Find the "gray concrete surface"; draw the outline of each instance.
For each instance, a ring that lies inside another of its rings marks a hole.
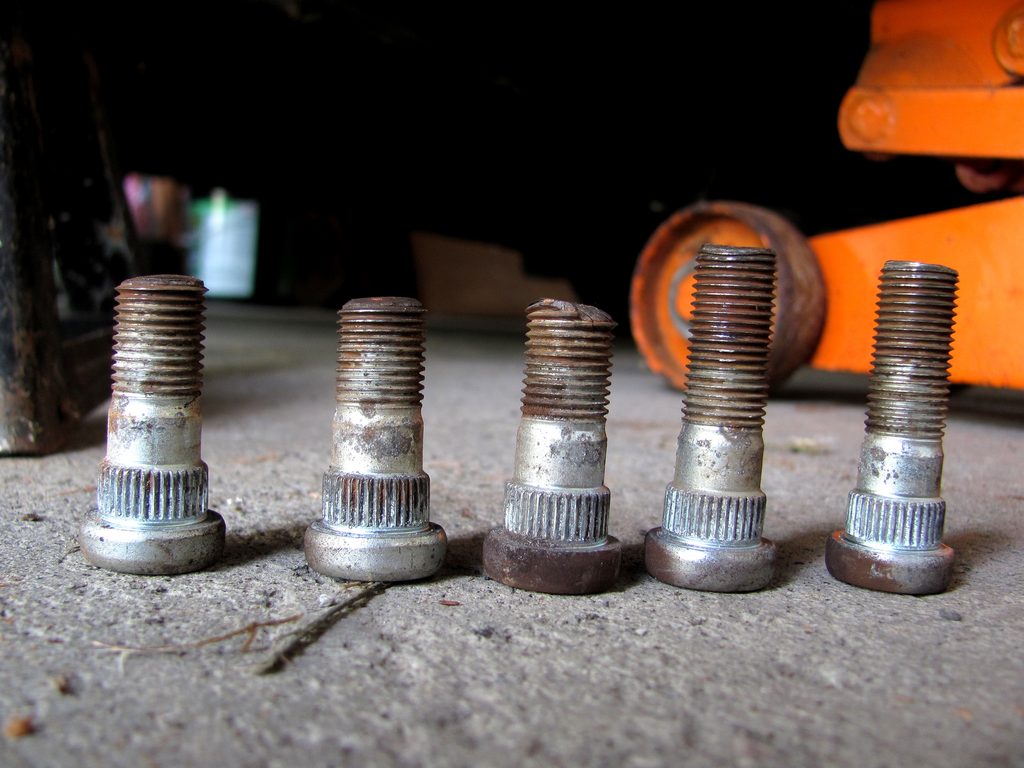
[[[658,524],[664,486],[671,477],[680,397],[644,370],[634,350],[618,350],[613,378],[607,482],[613,492],[611,530],[627,548],[624,572],[615,592],[587,597],[557,597],[515,591],[481,576],[482,535],[499,520],[503,483],[511,473],[522,365],[520,339],[431,333],[427,366],[425,467],[433,479],[433,518],[447,529],[451,544],[448,566],[432,581],[377,590],[331,582],[309,571],[300,550],[303,530],[318,514],[320,476],[327,463],[333,394],[333,321],[330,313],[262,314],[247,308],[215,308],[210,320],[204,439],[214,504],[229,524],[227,558],[210,571],[175,577],[134,577],[89,568],[75,549],[76,527],[93,500],[97,466],[104,453],[104,409],[89,415],[71,448],[53,457],[0,459],[0,716],[9,732],[0,742],[0,765],[127,766],[659,766],[1024,766],[1024,572],[1022,399],[1013,393],[961,393],[947,433],[944,493],[949,506],[946,540],[959,554],[952,591],[922,598],[864,592],[831,580],[823,565],[825,537],[841,523],[863,429],[863,380],[849,387],[806,375],[768,409],[764,487],[769,499],[765,533],[780,544],[781,568],[770,589],[750,595],[701,594],[673,589],[644,575],[640,548],[644,531]],[[318,633],[275,672],[254,672],[294,631],[321,622]],[[363,599],[343,610],[332,606],[361,594]],[[18,722],[35,731],[17,737]]]

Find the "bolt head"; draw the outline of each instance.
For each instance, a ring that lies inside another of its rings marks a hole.
[[[999,23],[996,29],[993,47],[995,56],[1000,65],[1010,74],[1015,75],[1024,74],[1024,12],[1019,7],[1010,11]]]
[[[645,562],[648,572],[659,580],[675,586],[701,591],[724,592],[749,592],[765,588],[773,578],[776,548],[774,543],[764,538],[750,546],[705,546],[677,536],[659,527],[648,532],[645,542]]]
[[[1020,57],[1024,58],[1024,14],[1016,16],[1007,23],[1007,35],[1010,52],[1016,57]]]
[[[885,93],[866,90],[861,90],[854,93],[842,106],[841,110],[849,129],[862,141],[870,143],[878,142],[889,135],[896,120],[894,108]]]
[[[942,543],[936,549],[914,550],[869,547],[858,543],[846,537],[844,530],[838,530],[831,535],[826,544],[826,567],[833,577],[848,584],[862,588],[894,593],[917,595],[934,594],[944,592],[950,584],[954,559],[954,550]]]
[[[307,529],[304,540],[304,549],[307,562],[312,569],[329,577],[347,580],[397,582],[427,578],[437,572],[443,563],[447,547],[447,537],[442,527],[431,522],[424,530],[404,531],[397,529],[384,532],[375,531],[359,532],[338,530],[318,520]]]
[[[196,571],[209,567],[223,555],[226,525],[218,513],[208,510],[203,518],[193,523],[164,525],[153,524],[124,527],[113,525],[95,512],[91,513],[79,531],[79,544],[83,555],[90,564],[114,571],[144,575],[170,575]]]
[[[606,591],[613,587],[618,577],[621,563],[621,544],[613,537],[607,537],[602,543],[586,545],[547,544],[537,539],[511,533],[502,526],[492,530],[485,538],[483,552],[484,570],[488,577],[512,587],[529,591],[556,594],[591,594]]]

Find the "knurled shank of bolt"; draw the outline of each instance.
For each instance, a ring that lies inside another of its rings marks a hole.
[[[323,478],[322,519],[310,526],[305,538],[306,559],[315,571],[337,578],[373,581],[402,581],[430,577],[442,565],[447,542],[443,528],[429,521],[430,497],[429,478],[422,468],[423,442],[422,396],[425,310],[415,298],[375,297],[349,301],[339,310],[336,396],[331,463]]]
[[[82,553],[90,563],[113,570],[142,574],[173,574],[201,569],[215,562],[223,552],[225,527],[221,516],[208,509],[208,470],[201,458],[201,409],[203,328],[205,287],[199,279],[176,274],[130,278],[117,287],[112,394],[108,414],[107,453],[101,465],[97,489],[97,510],[86,518],[79,535]]]
[[[604,482],[607,441],[605,423],[607,410],[614,322],[607,314],[594,307],[546,298],[527,307],[527,334],[522,416],[518,430],[513,478],[506,485],[504,504],[505,525],[490,532],[484,543],[484,567],[488,577],[525,590],[562,594],[584,594],[606,590],[616,582],[621,561],[621,544],[607,533],[610,493]]]
[[[878,299],[873,362],[869,380],[866,432],[860,455],[857,486],[849,495],[846,528],[833,533],[826,545],[826,565],[832,576],[858,587],[907,594],[929,594],[945,591],[951,579],[955,552],[942,542],[946,504],[940,495],[943,457],[942,439],[948,407],[949,369],[958,272],[945,266],[914,262],[888,261],[882,269]]]
[[[768,357],[771,332],[776,261],[773,250],[705,244],[696,259],[687,389],[683,402],[682,426],[678,441],[674,478],[666,490],[662,526],[649,532],[644,546],[647,571],[663,582],[691,589],[726,592],[752,591],[766,586],[773,575],[775,544],[761,537],[766,501],[760,486],[764,446],[762,428],[768,393]]]

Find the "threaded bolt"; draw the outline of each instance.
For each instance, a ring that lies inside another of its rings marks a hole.
[[[611,493],[604,484],[607,439],[605,427],[608,399],[614,321],[599,308],[546,298],[527,307],[527,333],[524,388],[513,479],[506,484],[504,505],[505,525],[489,532],[484,545],[484,568],[489,577],[520,589],[561,594],[586,594],[610,589],[618,575],[621,559],[621,544],[606,533]]]
[[[97,491],[98,509],[85,520],[79,536],[82,553],[91,564],[118,571],[142,574],[174,574],[202,569],[219,559],[224,547],[225,525],[220,515],[208,509],[208,468],[201,458],[201,394],[205,288],[201,280],[187,276],[157,275],[127,279],[117,287],[112,396],[108,414],[107,454],[101,465]]]
[[[443,528],[429,521],[429,477],[422,470],[423,422],[421,412],[424,351],[424,308],[415,298],[379,297],[351,300],[339,310],[336,400],[331,464],[323,479],[322,520],[312,524],[305,535],[305,556],[312,569],[335,578],[368,581],[404,581],[429,577],[441,567],[448,543]]]
[[[760,487],[764,446],[761,432],[768,393],[768,357],[771,334],[776,257],[773,250],[706,244],[701,247],[696,260],[687,390],[684,397],[674,476],[666,491],[662,526],[647,533],[645,548],[646,567],[653,577],[676,586],[718,592],[752,591],[763,587],[772,579],[775,545],[761,536],[767,499]]]
[[[941,542],[946,506],[940,495],[943,457],[942,441],[948,405],[950,352],[958,276],[955,270],[939,265],[889,260],[882,270],[877,312],[873,362],[869,383],[866,435],[861,448],[857,487],[850,493],[846,529],[834,532],[827,543],[826,566],[833,576],[854,586],[907,594],[929,594],[944,591],[951,580],[954,551]]]

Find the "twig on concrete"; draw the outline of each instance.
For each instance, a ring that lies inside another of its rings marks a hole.
[[[281,454],[277,452],[272,452],[270,453],[247,457],[243,457],[235,460],[235,463],[241,465],[248,465],[273,461],[277,461],[281,458]]]
[[[67,557],[76,552],[80,551],[80,545],[74,545],[66,551],[64,553],[56,562],[57,565],[62,564]]]
[[[260,629],[278,626],[299,621],[307,617],[300,625],[276,638],[264,656],[252,668],[253,674],[264,674],[278,670],[283,663],[315,641],[335,622],[348,613],[360,607],[387,588],[388,584],[381,582],[361,583],[349,583],[348,588],[363,587],[358,593],[345,599],[340,599],[344,592],[336,594],[329,602],[308,613],[299,613],[282,618],[263,621],[254,621],[242,627],[220,634],[189,643],[146,646],[107,643],[102,641],[92,641],[92,645],[102,650],[120,654],[119,665],[123,674],[125,661],[131,655],[144,653],[167,654],[180,654],[244,635],[246,639],[239,649],[239,653],[249,653]]]
[[[4,723],[3,733],[6,738],[10,740],[18,739],[34,733],[39,729],[31,716],[19,715],[13,715]]]
[[[300,653],[325,633],[327,629],[343,616],[364,605],[373,597],[381,593],[387,588],[388,584],[383,582],[371,582],[365,584],[363,589],[353,596],[343,600],[339,599],[343,593],[338,594],[324,606],[312,612],[308,620],[278,637],[263,658],[249,669],[252,673],[258,675],[271,673],[280,670],[284,663]]]
[[[93,645],[107,651],[126,653],[180,653],[225,641],[244,634],[247,638],[239,650],[243,653],[248,652],[254,640],[259,629],[276,626],[297,621],[305,615],[300,613],[283,618],[264,621],[255,621],[237,629],[221,634],[190,643],[180,644],[171,644],[152,646],[136,646],[106,643],[102,641],[92,641]]]
[[[62,496],[73,495],[79,493],[94,493],[97,489],[97,485],[85,485],[54,493],[53,496]]]

